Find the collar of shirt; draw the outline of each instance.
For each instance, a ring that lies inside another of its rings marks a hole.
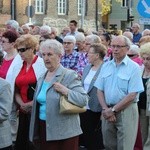
[[[120,64],[123,64],[127,65],[128,61],[130,58],[126,55],[123,60],[122,60]],[[116,63],[114,59],[114,57],[111,61],[112,64],[116,65]]]

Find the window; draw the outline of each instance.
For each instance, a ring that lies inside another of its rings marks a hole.
[[[57,1],[58,15],[65,15],[66,13],[66,0],[59,0]]]
[[[82,0],[78,0],[78,15],[81,15],[82,11]]]
[[[128,5],[128,0],[122,0],[122,7],[127,7]]]
[[[80,16],[82,13],[82,9],[84,8],[84,10],[83,10],[85,14],[86,7],[86,3],[85,0],[78,0],[78,15]],[[83,4],[85,6],[83,7],[82,6]]]
[[[45,4],[44,6],[45,3],[44,2],[46,1],[42,0],[36,0],[35,3],[35,13],[38,14],[44,14],[44,8]]]

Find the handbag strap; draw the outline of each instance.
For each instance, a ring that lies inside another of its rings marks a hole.
[[[65,75],[66,70],[65,68],[62,74],[58,80],[59,81],[56,81],[60,83],[63,79]]]

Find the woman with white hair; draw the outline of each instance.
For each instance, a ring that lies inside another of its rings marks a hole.
[[[77,66],[78,70],[78,74],[82,75],[84,67],[88,64],[87,53],[85,50],[85,38],[84,34],[79,32],[79,33],[76,34],[75,39],[76,37],[76,42],[77,50],[79,53],[79,60],[77,65],[78,67]]]
[[[59,102],[60,104],[60,96],[63,95],[68,97],[68,101],[72,103],[81,107],[85,106],[87,103],[88,97],[81,84],[81,81],[77,78],[77,74],[74,70],[66,69],[60,64],[61,57],[64,51],[62,44],[55,40],[49,40],[49,39],[41,43],[40,49],[47,71],[38,81],[35,93],[33,106],[30,125],[30,139],[32,142],[39,143],[38,150],[78,150],[78,143],[79,135],[82,133],[80,125],[79,114],[61,114],[59,111],[60,107]],[[69,44],[69,42],[73,45],[71,38],[68,40],[63,41]],[[63,73],[64,75],[62,82],[58,83]]]
[[[141,58],[140,57],[139,53],[140,49],[137,45],[131,45],[129,50],[127,54],[132,60],[141,66],[143,66],[143,62]]]
[[[74,48],[76,41],[75,37],[71,35],[68,35],[64,37],[63,41],[63,45],[65,53],[62,57],[61,60],[61,64],[66,68],[72,69],[73,70],[78,71],[77,65],[79,58],[79,53],[74,50]]]
[[[146,43],[140,47],[140,55],[143,61],[144,67],[143,73],[142,76],[143,83],[144,87],[144,91],[141,93],[140,93],[138,105],[139,106],[140,118],[141,127],[142,137],[143,144],[144,150],[149,150],[150,148],[150,42],[149,42],[147,43]]]
[[[19,27],[19,23],[17,21],[13,20],[8,20],[6,23],[6,30],[12,30],[16,32],[18,32]]]
[[[101,43],[101,40],[99,36],[97,35],[91,34],[93,35],[90,35],[86,36],[85,41],[85,48],[86,52],[88,52],[90,48],[91,44],[97,43]]]

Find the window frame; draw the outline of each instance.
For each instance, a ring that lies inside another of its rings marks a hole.
[[[82,0],[78,0],[77,5],[78,5],[77,10],[78,8],[78,16],[81,16],[82,14],[82,8],[81,10],[82,6]]]
[[[45,13],[45,0],[35,0],[35,14],[44,14]],[[39,11],[37,11],[39,6]],[[40,3],[38,4],[38,2]],[[40,5],[38,6],[38,5]],[[43,9],[43,10],[42,10]]]
[[[57,0],[57,11],[58,15],[66,15],[66,14],[67,10],[66,12],[67,6],[67,1],[65,0]]]
[[[128,7],[128,0],[122,0],[121,7],[126,7],[124,8]]]

